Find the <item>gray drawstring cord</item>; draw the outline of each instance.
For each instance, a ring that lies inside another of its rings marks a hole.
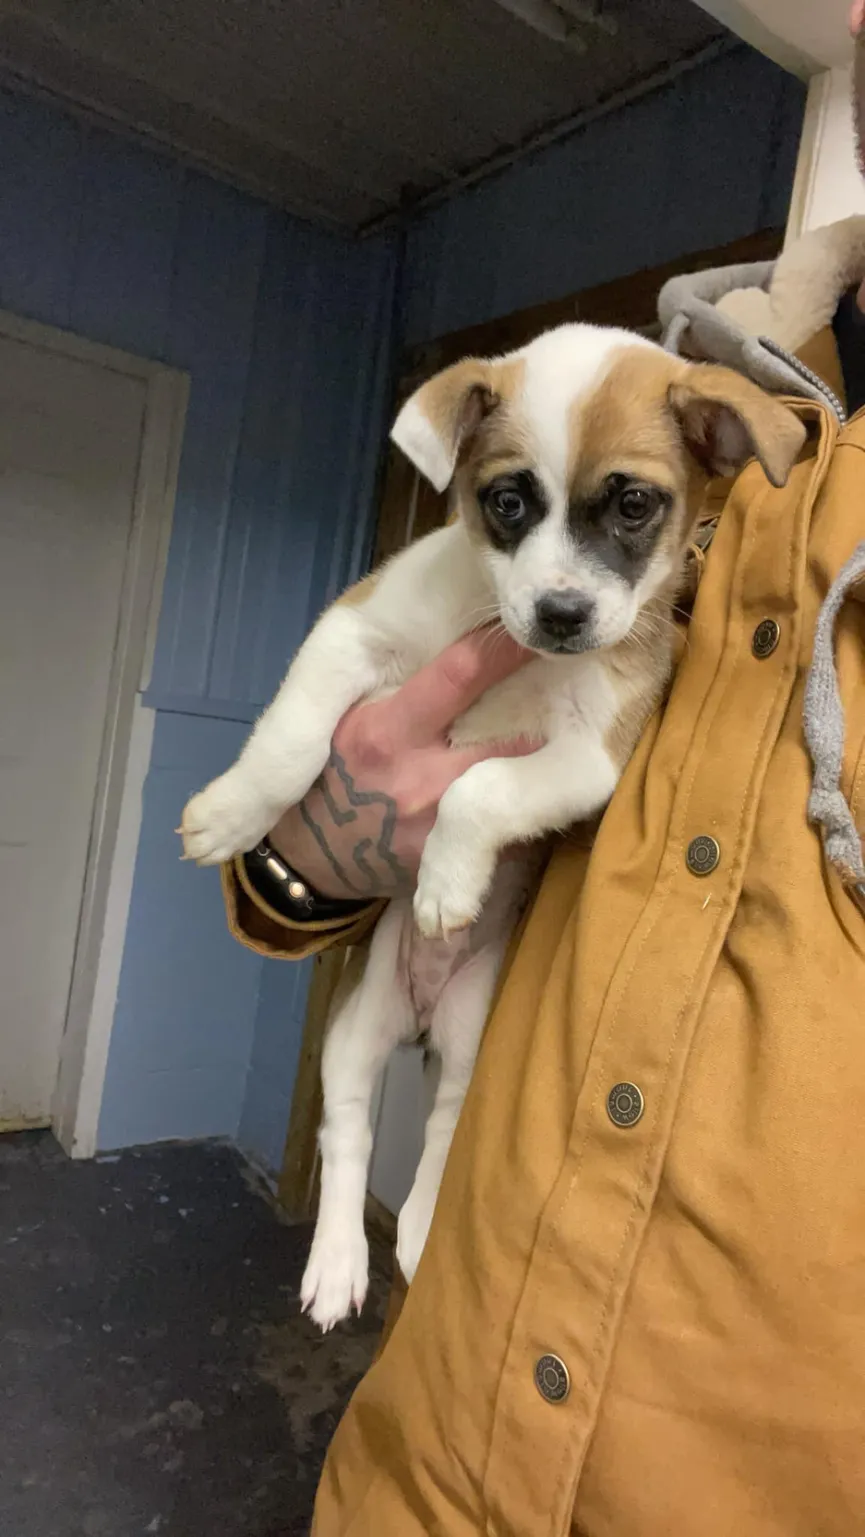
[[[716,306],[730,293],[740,289],[756,288],[767,294],[773,282],[776,264],[770,261],[707,271],[669,279],[658,297],[658,314],[662,329],[664,348],[672,353],[694,359],[702,358],[736,369],[770,392],[805,396],[828,406],[843,424],[846,416],[841,401],[819,376],[779,343],[766,336],[753,335]],[[861,236],[865,242],[865,219]]]
[[[843,426],[847,420],[847,413],[840,399],[825,381],[797,357],[766,336],[761,336],[757,339],[762,347],[791,368],[809,385],[824,398],[836,415]]]
[[[804,731],[814,770],[808,809],[809,821],[820,826],[826,855],[847,885],[852,885],[860,899],[865,898],[865,870],[861,837],[840,785],[845,737],[845,716],[839,689],[834,654],[834,630],[837,617],[853,586],[865,577],[865,542],[861,542],[842,568],[832,585],[820,611],[816,625],[812,661],[806,685],[804,707]]]

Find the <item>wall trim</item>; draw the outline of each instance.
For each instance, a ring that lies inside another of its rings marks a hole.
[[[146,390],[140,454],[91,828],[87,862],[59,1070],[52,1109],[52,1129],[66,1151],[75,1156],[90,1156],[95,1151],[97,1127],[140,827],[141,793],[150,760],[154,716],[141,708],[137,695],[150,676],[175,498],[180,451],[189,390],[189,376],[173,368],[86,339],[70,332],[0,312],[0,335],[40,350],[68,357],[144,381]]]
[[[865,212],[865,191],[857,162],[852,110],[852,72],[848,69],[828,69],[812,77],[809,85],[785,238],[785,247],[808,231],[857,213]]]
[[[233,700],[200,698],[195,696],[174,695],[156,690],[144,690],[140,701],[148,708],[163,714],[212,718],[226,721],[253,725],[266,706],[266,701],[250,703]]]
[[[96,1154],[100,1114],[123,957],[143,813],[143,792],[151,761],[156,714],[135,701],[126,770],[107,884],[102,931],[95,939],[91,986],[85,991],[88,976],[82,961],[79,997],[71,990],[68,1020],[77,1023],[80,1034],[81,1068],[76,1072],[71,1046],[66,1052],[67,1029],[54,1109],[54,1132],[71,1157],[88,1158]]]

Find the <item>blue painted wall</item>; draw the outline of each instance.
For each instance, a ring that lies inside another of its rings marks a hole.
[[[804,85],[744,45],[624,109],[599,120],[580,133],[441,205],[418,223],[409,239],[404,325],[405,340],[417,342],[585,288],[786,222],[805,97]]]
[[[229,940],[215,874],[180,865],[174,828],[186,796],[232,761],[258,708],[267,701],[316,611],[365,563],[371,498],[389,354],[394,250],[386,240],[362,244],[322,233],[172,162],[35,102],[0,92],[0,307],[188,370],[192,385],[154,668],[146,701],[158,714],[99,1136],[101,1147],[172,1136],[237,1135],[266,1163],[278,1163],[300,1035],[308,970],[259,960]]]

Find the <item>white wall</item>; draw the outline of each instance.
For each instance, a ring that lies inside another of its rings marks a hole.
[[[802,233],[855,213],[865,213],[865,182],[859,169],[853,125],[851,67],[825,70],[810,81],[787,231],[788,242]]]
[[[826,68],[845,67],[849,59],[850,43],[847,28],[850,0],[697,0],[699,6],[772,60],[806,78]]]

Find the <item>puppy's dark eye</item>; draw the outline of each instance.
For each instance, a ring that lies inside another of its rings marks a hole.
[[[626,521],[634,523],[643,521],[654,511],[657,504],[657,496],[647,488],[638,486],[630,486],[623,490],[618,499],[618,511]]]
[[[500,487],[490,492],[488,504],[491,510],[499,521],[504,524],[515,523],[523,517],[526,511],[526,504],[520,492],[511,487]]]

